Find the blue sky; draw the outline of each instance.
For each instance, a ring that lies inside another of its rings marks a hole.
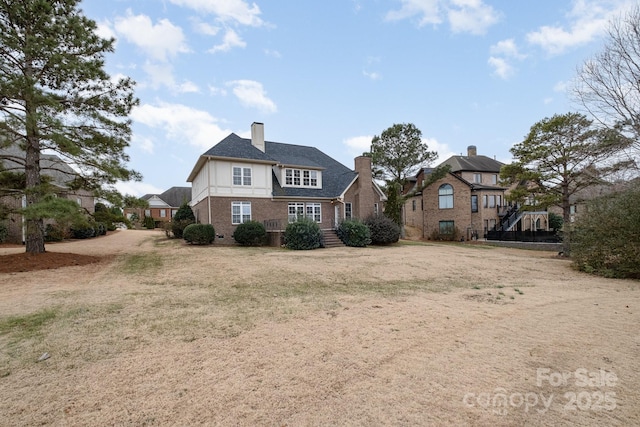
[[[143,182],[118,184],[120,191],[138,196],[161,192],[173,186],[188,186],[186,179],[199,156],[231,132],[249,138],[251,122],[264,122],[266,140],[316,147],[353,169],[353,158],[369,149],[371,138],[395,123],[413,123],[421,130],[425,143],[439,154],[436,164],[475,145],[479,153],[510,163],[510,146],[523,140],[533,123],[550,116],[579,110],[570,97],[571,82],[579,65],[602,48],[607,21],[637,2],[626,0],[327,0],[323,1],[167,0],[85,0],[80,5],[86,15],[98,23],[101,36],[116,38],[115,52],[108,55],[106,67],[111,76],[125,75],[134,78],[140,105],[132,112],[133,137],[128,151],[130,167],[143,174]]]

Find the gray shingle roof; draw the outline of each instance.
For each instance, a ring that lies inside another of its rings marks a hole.
[[[309,197],[328,198],[339,197],[358,174],[314,147],[265,141],[265,149],[264,153],[252,145],[250,139],[240,137],[232,133],[206,152],[204,156],[224,157],[271,162],[274,166],[278,164],[289,166],[304,167],[322,170],[322,189],[281,187],[274,173],[273,176],[273,197]]]
[[[66,187],[78,174],[69,165],[56,155],[52,154],[40,154],[40,165],[42,175],[48,176],[52,179],[52,183],[60,187]],[[5,170],[20,173],[24,173],[25,169],[24,164],[24,159],[26,155],[25,151],[14,145],[0,149],[0,161]]]
[[[503,165],[503,163],[489,157],[482,155],[475,156],[453,156],[441,163],[441,165],[450,165],[452,172],[466,171],[483,172],[493,172],[498,173]]]

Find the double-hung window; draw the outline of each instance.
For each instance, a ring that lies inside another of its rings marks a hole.
[[[233,166],[233,185],[242,186],[252,186],[252,172],[250,167],[239,167]]]
[[[319,223],[321,222],[321,203],[288,203],[288,222],[290,223],[294,222],[299,219],[305,217]]]
[[[352,218],[352,203],[348,202],[346,203],[345,204],[345,219],[347,220],[351,220]]]
[[[448,209],[453,208],[454,200],[454,196],[453,187],[449,184],[443,184],[439,189],[439,209]]]
[[[251,220],[251,202],[232,202],[232,224],[240,224]]]

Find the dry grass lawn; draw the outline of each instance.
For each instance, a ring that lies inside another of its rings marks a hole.
[[[67,426],[242,425],[297,426],[314,425],[534,425],[640,425],[640,282],[597,278],[571,270],[569,262],[550,253],[473,245],[406,242],[388,248],[346,248],[294,251],[273,248],[199,247],[165,239],[161,232],[129,230],[90,240],[48,245],[46,250],[104,257],[99,263],[28,272],[0,273],[0,426],[52,425]],[[25,250],[19,248],[0,248],[0,256]]]

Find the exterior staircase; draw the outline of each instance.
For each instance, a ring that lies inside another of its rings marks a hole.
[[[345,247],[344,243],[339,239],[335,230],[322,230],[323,236],[323,247],[326,248]]]

